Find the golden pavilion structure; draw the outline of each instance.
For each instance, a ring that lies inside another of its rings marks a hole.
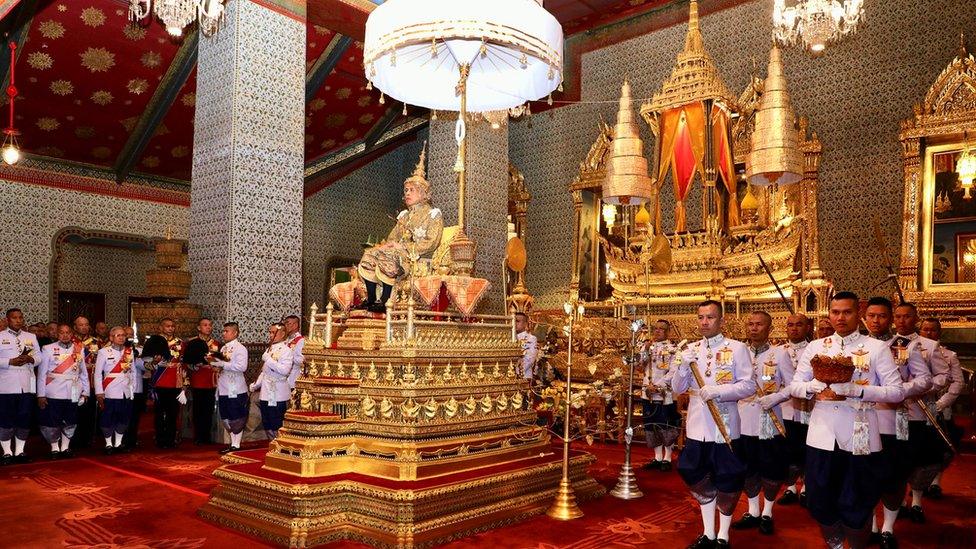
[[[691,2],[687,36],[672,72],[657,93],[640,107],[640,114],[656,139],[650,171],[654,180],[654,196],[646,206],[612,206],[614,200],[605,201],[618,128],[601,123],[598,134],[569,189],[573,196],[575,215],[572,290],[578,292],[588,312],[618,317],[629,306],[657,318],[669,318],[681,337],[695,334],[696,324],[688,306],[707,298],[722,300],[735,315],[727,321],[732,336],[741,335],[739,317],[752,310],[767,310],[774,316],[774,326],[781,326],[790,309],[810,315],[824,315],[831,285],[820,269],[816,201],[821,144],[804,117],[796,117],[790,108],[780,51],[773,45],[766,80],[755,77],[738,97],[729,92],[703,43],[696,0]],[[692,231],[685,202],[695,186],[701,184],[701,222]],[[673,185],[673,230],[665,233],[661,199],[665,183]],[[783,174],[794,175],[795,185],[767,184],[790,179]],[[588,330],[584,318],[579,330]]]

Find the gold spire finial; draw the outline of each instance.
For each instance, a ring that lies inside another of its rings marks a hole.
[[[427,141],[425,141],[421,150],[419,159],[412,174],[404,183],[404,185],[414,185],[424,192],[429,194],[430,190],[430,185],[426,178],[425,161],[426,155]]]
[[[717,71],[714,62],[705,49],[701,31],[697,0],[692,0],[690,4],[688,29],[683,50],[678,53],[676,62],[668,79],[663,83],[660,91],[654,95],[651,101],[644,104],[641,109],[641,115],[648,120],[651,114],[661,112],[688,104],[708,100],[713,100],[731,106],[734,101]]]
[[[785,80],[780,48],[773,42],[763,94],[755,118],[755,128],[751,137],[751,147],[747,163],[747,178],[752,185],[789,184],[798,182],[804,174],[803,155],[799,147],[799,135],[795,123],[795,116],[791,107]]]
[[[622,85],[618,114],[611,145],[611,152],[607,164],[607,172],[602,191],[603,201],[607,203],[628,205],[642,203],[653,198],[654,190],[648,172],[647,161],[643,153],[643,144],[632,107],[631,86],[626,78]]]
[[[959,58],[962,59],[966,58],[968,55],[968,53],[965,42],[965,36],[964,32],[960,32],[959,51]]]

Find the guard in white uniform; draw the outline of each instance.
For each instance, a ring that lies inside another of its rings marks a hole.
[[[21,463],[28,461],[24,451],[30,428],[30,423],[35,399],[36,383],[35,372],[40,360],[40,348],[35,335],[23,329],[24,325],[23,312],[19,309],[13,308],[6,312],[7,328],[0,333],[0,446],[2,450],[0,465],[15,462]]]
[[[887,473],[882,482],[882,507],[883,523],[879,531],[876,515],[872,515],[872,535],[884,549],[888,549],[898,546],[892,530],[904,497],[908,478],[912,468],[912,446],[910,442],[908,401],[926,392],[932,385],[931,374],[923,359],[918,346],[904,337],[893,337],[890,332],[892,321],[892,304],[887,298],[876,297],[869,300],[865,313],[865,324],[872,338],[885,342],[897,367],[906,400],[898,402],[876,404],[884,460]]]
[[[37,375],[37,395],[40,412],[39,420],[41,433],[51,446],[51,459],[72,457],[70,443],[78,424],[79,408],[90,395],[90,388],[85,361],[86,349],[81,343],[75,340],[72,327],[61,323],[58,327],[58,341],[42,348],[42,356]]]
[[[142,348],[135,339],[134,329],[128,325],[125,329],[126,335],[126,345],[130,345],[133,349],[133,365],[135,372],[133,379],[133,408],[128,428],[123,439],[123,447],[127,450],[134,450],[138,445],[138,433],[140,421],[146,407],[146,385],[150,375],[145,366],[145,362],[142,356]]]
[[[293,353],[285,340],[286,330],[282,324],[276,324],[271,327],[272,331],[271,347],[262,355],[263,366],[258,378],[250,387],[251,393],[260,389],[259,406],[261,412],[263,426],[270,440],[277,437],[277,432],[283,423],[284,414],[290,398],[291,390],[288,383],[288,377],[293,367]]]
[[[742,490],[746,468],[738,457],[740,449],[733,451],[726,443],[707,405],[708,400],[715,402],[734,449],[738,447],[740,421],[736,401],[754,395],[757,387],[752,377],[751,361],[748,349],[743,343],[726,338],[722,333],[724,318],[721,304],[709,299],[698,306],[698,325],[703,338],[678,354],[671,387],[675,394],[691,392],[686,421],[686,444],[679,457],[678,472],[700,505],[704,533],[688,548],[728,547],[732,513]],[[691,369],[696,368],[704,380],[704,386],[699,386]],[[719,511],[719,530],[715,532],[715,509]]]
[[[733,524],[733,528],[741,530],[758,527],[763,535],[772,535],[774,531],[772,510],[780,489],[787,477],[789,465],[789,451],[787,438],[777,430],[776,424],[783,426],[783,415],[782,404],[790,401],[789,384],[793,379],[794,367],[788,353],[783,347],[770,345],[768,338],[772,327],[772,318],[767,312],[752,312],[747,319],[746,327],[753,377],[758,387],[756,394],[739,400],[738,407],[741,423],[740,446],[743,452],[737,456],[745,463],[747,469],[744,488],[748,501],[748,509],[741,518]],[[760,516],[760,492],[764,498]]]
[[[516,338],[523,348],[522,367],[522,375],[524,379],[532,380],[534,376],[534,371],[535,365],[538,355],[538,345],[536,336],[528,330],[529,321],[528,316],[524,313],[515,313],[515,318]]]
[[[217,389],[219,414],[224,427],[229,432],[231,439],[230,445],[219,452],[223,454],[240,449],[243,432],[248,417],[249,403],[247,385],[244,375],[247,369],[248,355],[246,347],[238,341],[239,327],[236,322],[229,322],[224,324],[222,333],[225,343],[217,355],[209,356],[211,366],[218,370]]]
[[[284,319],[283,323],[288,334],[285,339],[288,345],[292,349],[293,363],[293,367],[289,377],[289,384],[291,391],[295,387],[297,379],[303,373],[305,360],[303,352],[305,340],[300,331],[300,318],[295,315],[290,315]]]
[[[955,424],[952,418],[952,408],[959,396],[966,392],[966,383],[958,356],[955,352],[939,344],[937,351],[948,366],[949,374],[946,388],[942,392],[935,405],[938,420],[954,445],[958,446],[961,441],[962,428]],[[933,499],[941,499],[943,493],[941,485],[941,474],[951,463],[955,454],[943,445],[942,459],[939,469],[932,482],[924,491],[924,495]],[[941,321],[933,316],[922,320],[920,331],[920,335],[938,342],[941,338],[942,330]]]
[[[905,398],[902,382],[887,346],[858,332],[858,297],[851,292],[840,292],[831,297],[829,316],[835,330],[834,335],[811,342],[800,359],[790,388],[792,395],[798,398],[809,399],[825,390],[828,385],[814,378],[811,362],[816,355],[850,357],[855,367],[851,382],[830,384],[831,391],[846,400],[816,400],[809,424],[805,478],[808,510],[821,527],[825,540],[830,548],[842,548],[846,536],[852,548],[866,547],[870,534],[870,519],[880,498],[883,463],[879,425],[874,403],[882,402],[897,403]]]
[[[109,455],[122,450],[122,439],[128,427],[132,410],[136,370],[134,366],[134,350],[131,345],[126,345],[125,327],[117,326],[112,328],[109,335],[110,345],[99,350],[94,373],[94,391],[101,411],[100,427],[105,438],[105,453]]]
[[[915,397],[907,401],[908,407],[909,438],[911,445],[912,465],[908,480],[913,495],[908,508],[910,518],[917,523],[924,523],[925,519],[922,507],[922,497],[924,489],[930,485],[940,470],[944,454],[949,448],[919,404],[923,405],[934,418],[937,414],[937,403],[939,396],[947,387],[950,376],[950,367],[939,347],[938,341],[919,335],[916,331],[919,318],[916,307],[910,303],[902,303],[895,308],[894,313],[895,337],[908,339],[908,347],[917,348],[931,376],[931,387],[921,395],[905,395]]]
[[[806,489],[798,486],[804,470],[806,451],[806,440],[812,402],[805,399],[792,398],[782,404],[784,426],[786,430],[789,449],[789,463],[786,489],[777,503],[787,505],[797,503],[805,507]],[[788,353],[795,370],[797,364],[808,344],[808,337],[810,333],[811,319],[802,314],[794,314],[787,318],[786,330],[788,341],[784,346]]]
[[[667,472],[672,468],[672,449],[678,438],[680,425],[680,418],[671,388],[671,381],[673,377],[672,361],[676,353],[675,346],[668,339],[671,324],[666,320],[662,319],[656,322],[653,328],[652,339],[645,344],[641,354],[641,363],[644,373],[643,377],[644,397],[641,401],[645,438],[648,447],[654,449],[654,459],[643,466],[644,469],[656,469]]]

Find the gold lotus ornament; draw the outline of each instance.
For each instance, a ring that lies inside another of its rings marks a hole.
[[[494,402],[490,395],[486,394],[480,401],[481,406],[481,410],[483,414],[488,414],[492,411],[494,406]]]
[[[393,416],[393,407],[392,403],[388,398],[384,397],[380,403],[380,412],[381,416],[385,419],[391,419]]]
[[[454,417],[457,413],[459,409],[459,405],[456,399],[452,396],[444,405],[445,414],[446,418],[450,419]]]
[[[427,419],[433,419],[436,415],[440,405],[433,397],[430,397],[425,403],[423,407],[424,414]]]
[[[508,407],[509,401],[506,395],[503,393],[498,396],[497,401],[497,406],[498,412],[504,412]]]

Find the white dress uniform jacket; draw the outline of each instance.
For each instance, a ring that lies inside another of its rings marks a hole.
[[[297,380],[302,372],[305,360],[303,353],[305,339],[299,332],[286,337],[285,340],[292,349],[293,363],[293,367],[288,379],[290,389],[294,389]]]
[[[752,359],[752,371],[754,380],[762,391],[763,395],[780,394],[783,400],[788,402],[789,392],[788,385],[793,380],[794,368],[788,352],[782,346],[768,346],[756,355],[754,348],[749,348],[749,352]],[[738,401],[738,408],[741,424],[741,434],[759,438],[762,424],[762,415],[766,413],[760,404],[759,398],[754,394]],[[783,417],[782,404],[778,404],[772,408],[781,421]],[[778,433],[770,433],[771,436]]]
[[[291,389],[288,382],[288,377],[293,367],[293,354],[286,341],[273,344],[263,355],[263,364],[262,371],[254,385],[254,389],[260,389],[260,400],[267,402],[282,402],[290,399]]]
[[[817,401],[811,415],[806,445],[819,449],[833,451],[836,445],[842,450],[853,453],[853,440],[855,421],[860,413],[867,423],[870,453],[882,450],[877,415],[872,404],[878,402],[898,403],[904,399],[904,390],[897,368],[886,343],[855,332],[844,337],[836,334],[810,343],[801,358],[790,385],[791,395],[800,398],[810,398],[814,395],[808,388],[813,378],[811,360],[815,355],[838,356],[855,356],[864,366],[854,369],[853,382],[863,386],[863,399],[849,398],[844,401]]]
[[[538,354],[537,341],[538,337],[527,331],[516,334],[517,341],[521,344],[523,349],[522,366],[522,374],[524,379],[532,379],[534,368]]]
[[[220,351],[225,357],[229,358],[229,361],[217,360],[212,363],[215,367],[222,368],[217,380],[217,396],[225,396],[234,397],[247,392],[247,385],[244,375],[247,369],[248,353],[246,347],[236,339],[224,344]]]
[[[942,353],[938,352],[939,342],[921,336],[916,333],[912,333],[905,336],[896,335],[895,337],[906,337],[919,348],[922,358],[931,374],[931,385],[924,395],[919,395],[924,403],[929,406],[933,413],[938,393],[945,389],[948,384],[950,375],[949,366]],[[909,402],[909,420],[914,421],[926,421],[927,418],[915,402]]]
[[[89,381],[85,364],[86,349],[80,343],[76,352],[74,343],[70,342],[66,345],[56,342],[42,347],[42,358],[37,371],[37,396],[55,399],[65,399],[77,402],[80,397],[88,397],[90,393]],[[66,362],[71,365],[60,373],[54,373],[57,368]]]
[[[719,396],[714,399],[727,426],[730,438],[737,439],[740,433],[740,422],[736,401],[755,393],[756,385],[752,378],[749,352],[745,344],[720,335],[700,340],[677,356],[672,367],[676,369],[672,379],[672,389],[676,395],[691,390],[686,423],[686,437],[693,440],[724,443],[722,436],[709,411],[707,405],[699,396],[699,388],[690,369],[691,364],[696,363],[706,385],[718,392]]]
[[[23,330],[15,332],[9,328],[0,332],[0,394],[11,394],[32,393],[36,391],[35,371],[41,360],[41,350],[35,335]],[[27,363],[20,366],[11,366],[8,361],[23,354],[25,350],[34,359],[34,363]]]
[[[906,339],[895,336],[885,342],[888,346],[898,369],[904,391],[904,398],[907,400],[916,398],[928,391],[932,384],[932,377],[918,346],[914,341],[902,346],[904,350],[899,350],[899,342]],[[880,433],[886,435],[896,435],[898,410],[907,405],[906,401],[894,403],[876,403]],[[903,358],[898,358],[901,353]]]
[[[795,421],[804,424],[808,424],[812,403],[804,399],[791,398],[781,404],[781,408],[783,419]],[[787,341],[783,346],[790,357],[793,367],[794,373],[800,358],[809,344],[806,340],[795,343]],[[791,378],[787,380],[787,386],[792,380]]]
[[[960,362],[956,353],[940,345],[938,351],[949,367],[949,382],[946,390],[937,401],[936,405],[936,409],[941,412],[946,419],[950,419],[953,405],[960,395],[964,394],[966,386]]]
[[[671,365],[675,352],[675,346],[669,341],[650,342],[642,355],[642,360],[645,364],[643,380],[644,390],[644,397],[649,400],[657,402],[662,402],[666,405],[673,403],[673,396],[671,390],[661,391],[656,389],[660,387],[670,388],[674,370]]]
[[[98,351],[94,373],[94,391],[96,395],[103,395],[109,399],[121,399],[125,398],[132,399],[136,369],[133,365],[134,355],[130,349],[126,358],[126,348],[110,345]],[[113,371],[118,363],[125,357],[121,371]],[[108,386],[103,388],[103,380],[109,380]]]

